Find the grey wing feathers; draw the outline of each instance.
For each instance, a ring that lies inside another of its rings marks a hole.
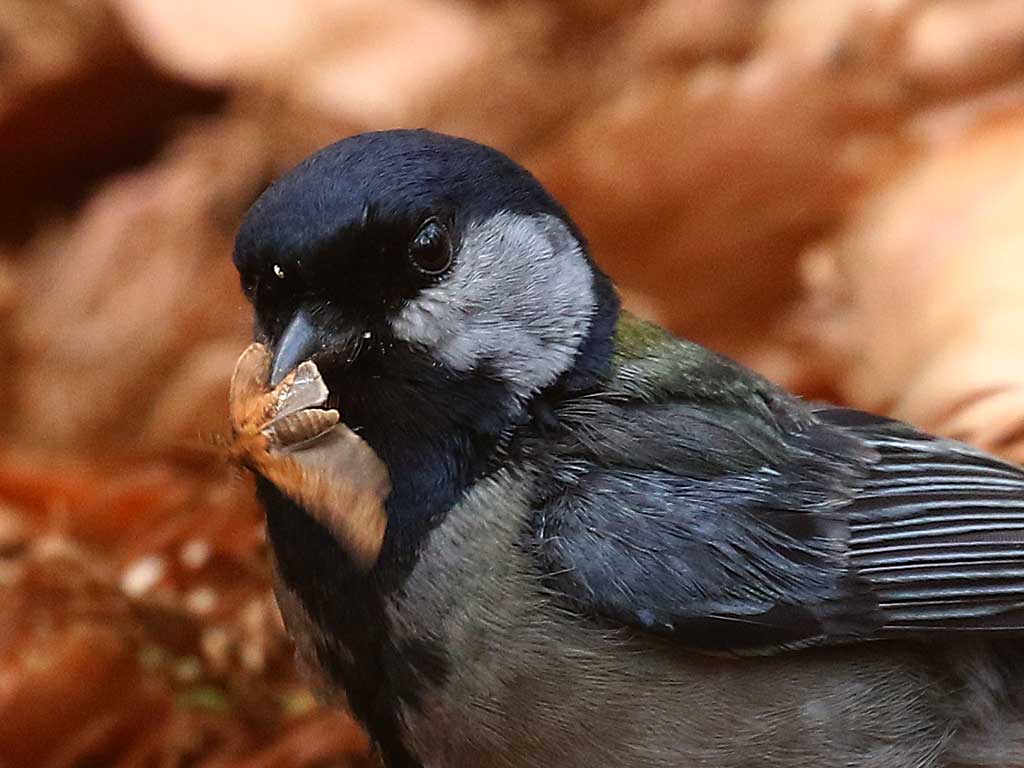
[[[555,481],[542,489],[536,506],[539,553],[552,588],[587,613],[648,630],[671,634],[690,647],[727,652],[766,652],[801,646],[952,632],[1024,632],[1024,471],[960,443],[932,437],[899,422],[839,408],[815,408],[813,417],[795,426],[782,411],[779,424],[734,407],[689,402],[632,404],[596,401],[561,414],[569,436],[557,445],[545,444]]]
[[[847,555],[848,524],[843,512],[877,454],[839,429],[791,431],[734,407],[715,403],[622,403],[594,398],[560,413],[565,432],[559,441],[543,443],[543,460],[554,465],[539,474],[552,479],[535,503],[538,549],[552,588],[586,612],[684,639],[689,646],[716,651],[761,652],[765,649],[866,636],[882,626],[872,595],[851,576]]]
[[[547,501],[537,516],[542,555],[551,568],[549,584],[589,612],[662,634],[675,634],[690,647],[714,651],[754,652],[829,638],[864,636],[881,626],[872,597],[844,572],[844,548],[825,536],[798,537],[784,529],[792,527],[782,512],[757,513],[760,501],[777,492],[771,474],[691,481],[659,471],[626,472],[612,468],[593,468],[578,477],[574,487]]]
[[[944,631],[1024,631],[1024,474],[1019,468],[963,444],[926,435],[904,424],[840,409],[823,409],[818,415],[826,421],[853,431],[880,455],[850,509],[850,557],[856,573],[870,585],[883,617],[885,633],[905,634]]]

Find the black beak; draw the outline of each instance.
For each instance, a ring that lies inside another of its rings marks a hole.
[[[299,310],[291,319],[276,346],[273,359],[270,386],[275,386],[292,370],[304,361],[310,359],[314,353],[320,350],[321,346],[320,334],[306,310]]]

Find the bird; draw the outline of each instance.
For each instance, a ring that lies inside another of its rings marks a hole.
[[[376,563],[361,565],[327,523],[263,477],[257,478],[282,615],[323,696],[351,707],[389,768],[628,766],[930,768],[1024,765],[1024,471],[971,446],[881,416],[799,398],[731,359],[629,314],[569,213],[530,172],[497,149],[419,128],[360,133],[325,147],[271,184],[251,206],[237,233],[233,259],[254,316],[254,335],[272,354],[271,385],[307,359],[317,365],[329,392],[327,404],[381,458],[391,478],[383,543]]]

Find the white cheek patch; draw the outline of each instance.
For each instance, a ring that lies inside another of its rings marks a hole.
[[[505,211],[467,229],[452,273],[439,284],[426,289],[405,305],[391,325],[396,337],[425,347],[442,362],[459,371],[469,371],[486,365],[524,397],[554,382],[572,363],[587,334],[595,309],[592,271],[577,240],[560,220],[550,215],[523,216]]]

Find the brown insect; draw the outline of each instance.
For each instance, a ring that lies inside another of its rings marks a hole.
[[[367,444],[341,422],[338,410],[322,408],[329,394],[315,364],[308,360],[289,373],[274,389],[268,386],[271,356],[265,346],[254,342],[239,357],[231,380],[229,404],[233,441],[230,451],[232,459],[263,476],[327,527],[358,563],[368,570],[378,559],[386,528],[385,501],[391,489],[387,467]]]

